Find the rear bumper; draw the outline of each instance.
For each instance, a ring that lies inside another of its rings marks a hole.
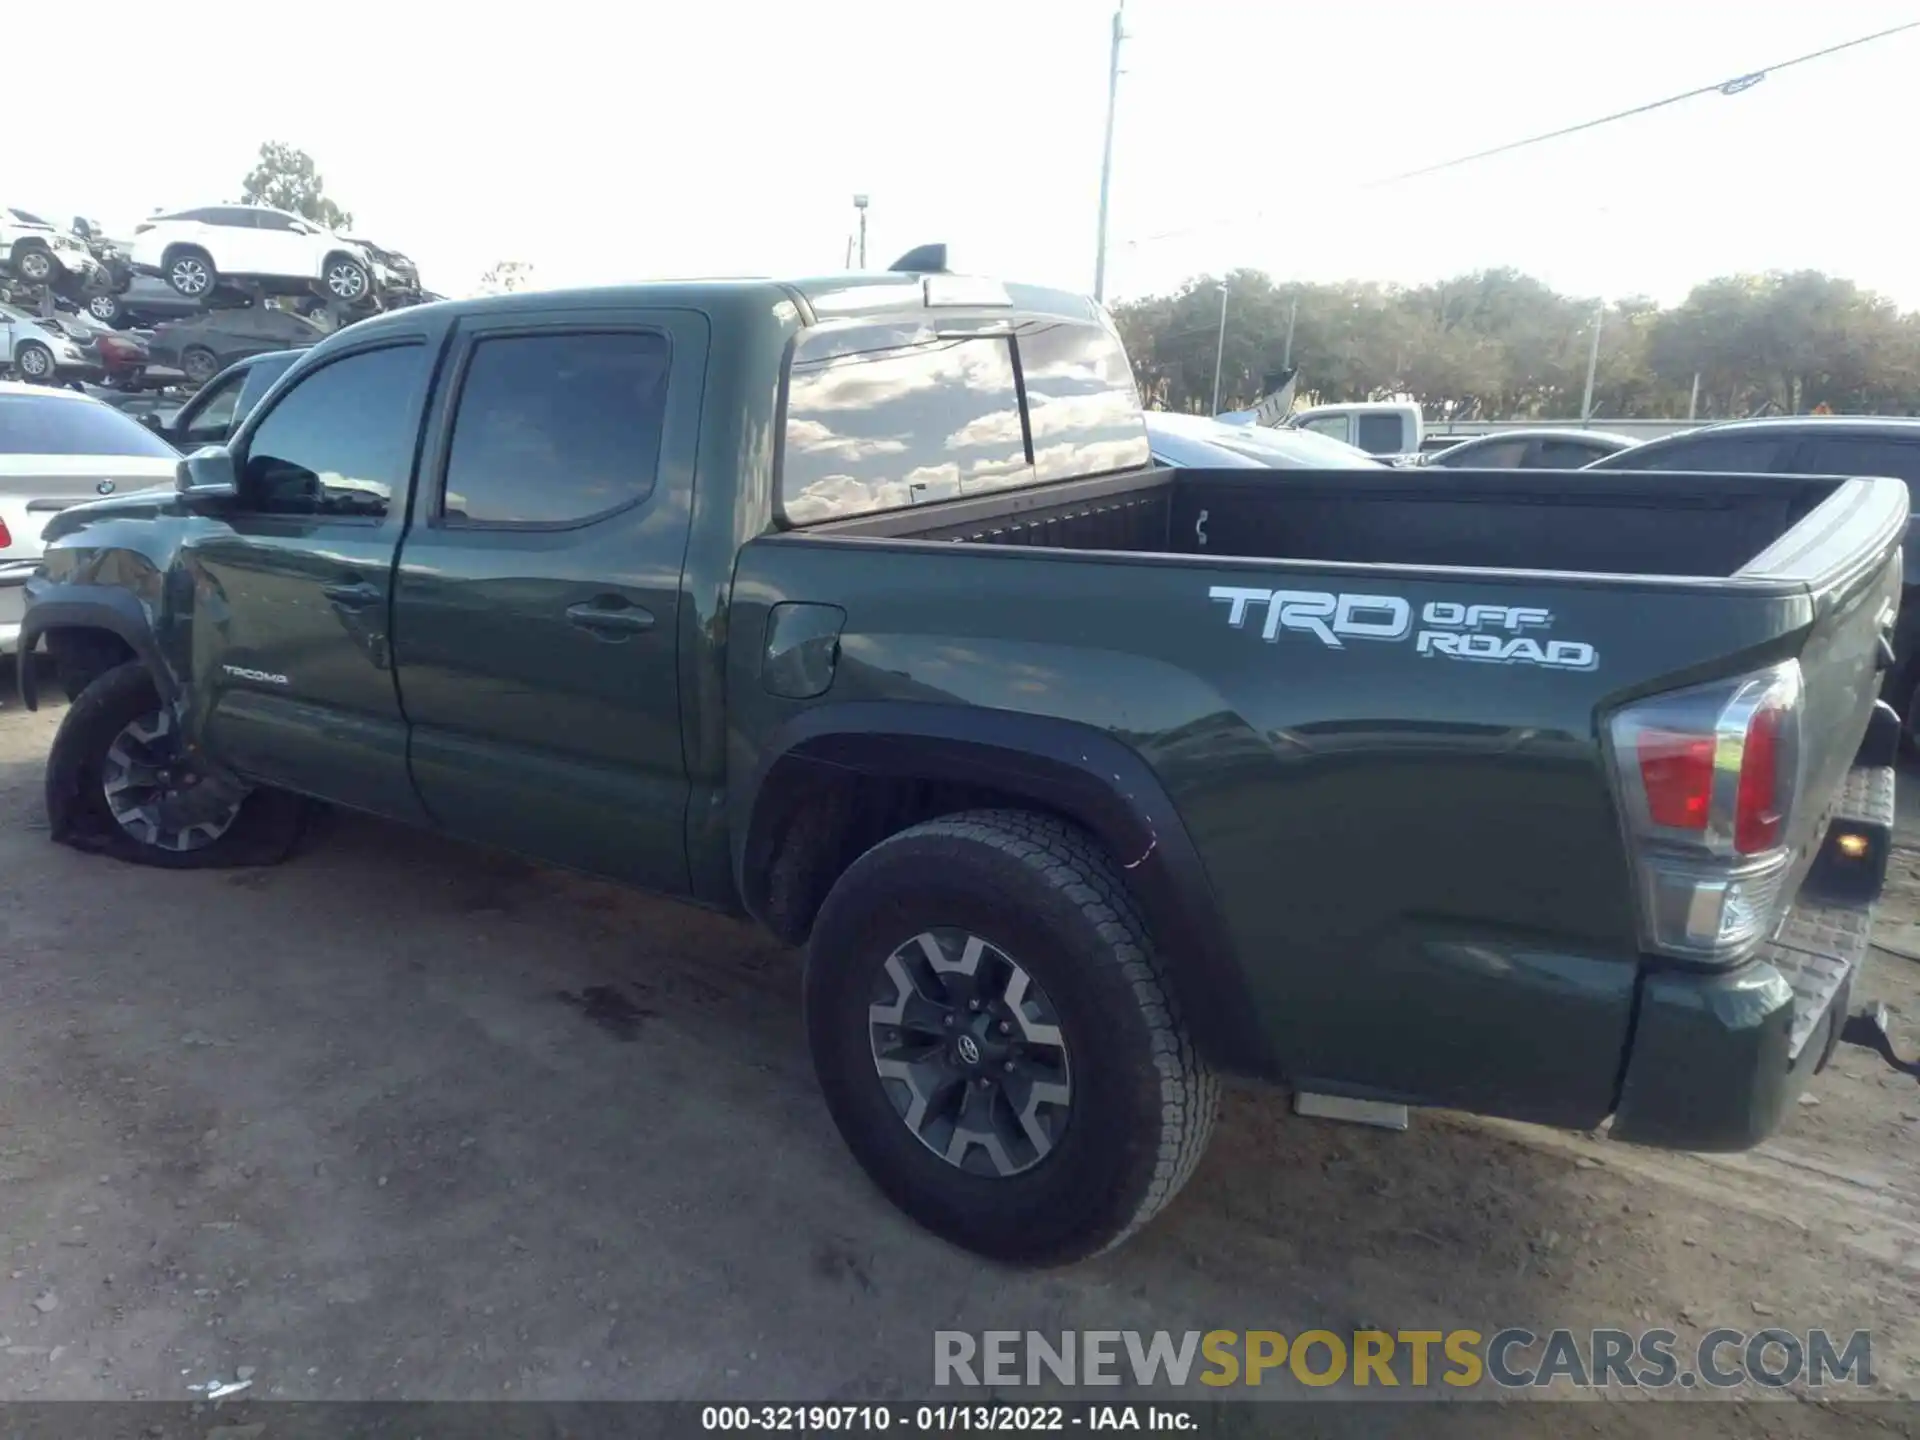
[[[1783,925],[1751,961],[1729,972],[1657,972],[1644,977],[1627,1067],[1610,1134],[1616,1139],[1673,1149],[1724,1151],[1750,1148],[1774,1131],[1828,1057],[1871,946],[1872,923],[1892,833],[1895,781],[1891,765],[1853,770],[1820,858]],[[1862,835],[1870,845],[1866,855],[1846,860],[1835,847],[1842,834]]]

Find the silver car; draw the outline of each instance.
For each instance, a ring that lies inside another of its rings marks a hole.
[[[0,381],[0,654],[12,654],[17,647],[24,602],[23,586],[42,558],[41,531],[53,514],[78,502],[120,492],[171,484],[179,457],[172,446],[137,421],[96,400],[70,390]]]
[[[0,304],[0,373],[10,372],[15,378],[43,383],[79,379],[99,379],[104,372],[98,348],[88,337],[75,335],[57,319],[37,317],[15,306]]]
[[[1149,410],[1144,418],[1155,461],[1181,468],[1247,468],[1386,469],[1369,454],[1345,443],[1305,431],[1223,423],[1208,417]]]

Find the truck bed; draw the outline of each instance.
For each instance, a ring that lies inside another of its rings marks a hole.
[[[1323,1092],[1441,1105],[1578,1127],[1596,1124],[1613,1108],[1643,972],[1629,862],[1608,775],[1605,716],[1628,700],[1797,658],[1806,682],[1804,776],[1810,795],[1838,795],[1866,731],[1877,688],[1876,657],[1896,600],[1908,497],[1900,480],[1745,475],[1449,471],[1396,472],[1150,471],[952,501],[762,536],[743,548],[734,574],[732,633],[787,647],[770,629],[775,606],[837,618],[824,711],[873,717],[860,725],[937,726],[991,748],[1007,726],[1063,722],[1067,761],[1117,741],[1164,788],[1225,916],[1226,946],[1252,977],[1252,1005],[1272,1051],[1250,1067]],[[794,725],[829,723],[806,702],[773,699],[758,642],[730,646],[729,703],[741,776]],[[1793,823],[1808,848],[1826,819],[1811,805]],[[880,753],[868,740],[833,758],[843,766]],[[736,816],[747,813],[752,787],[736,781]]]
[[[1151,470],[949,502],[811,527],[807,534],[1306,561],[1726,578],[1746,568],[1844,484],[1840,479],[1751,475],[1467,470],[1369,473],[1361,471]]]

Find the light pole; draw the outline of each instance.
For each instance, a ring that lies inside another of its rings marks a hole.
[[[1216,367],[1213,385],[1212,408],[1211,414],[1217,417],[1220,412],[1220,402],[1228,297],[1229,291],[1227,282],[1223,281],[1219,285],[1221,302],[1216,353]]]
[[[1592,412],[1601,332],[1605,311],[1604,298],[1597,303],[1593,320],[1589,359],[1581,416],[1582,426],[1589,422]]]
[[[859,268],[865,270],[867,262],[867,246],[866,241],[867,223],[868,195],[864,193],[856,193],[853,197],[853,202],[858,214],[858,256]]]
[[[1103,302],[1106,259],[1110,184],[1121,45],[1124,38],[1123,22],[1124,0],[1118,0],[1111,24],[1109,88],[1098,204],[1098,227],[1093,295],[1097,302]]]

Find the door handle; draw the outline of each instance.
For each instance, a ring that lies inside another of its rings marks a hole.
[[[610,608],[594,602],[582,602],[568,607],[566,614],[569,622],[581,628],[610,637],[621,636],[644,632],[651,629],[656,621],[654,615],[644,607],[625,605],[620,608]]]
[[[322,595],[333,604],[347,610],[360,610],[378,602],[382,597],[380,589],[367,581],[357,583],[322,586]]]

